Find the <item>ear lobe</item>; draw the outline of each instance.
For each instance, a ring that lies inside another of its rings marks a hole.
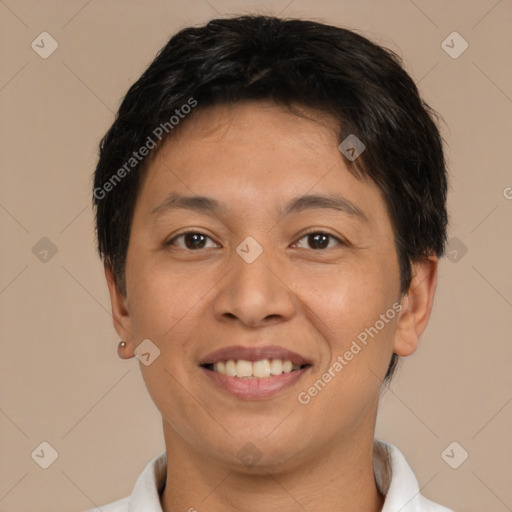
[[[104,264],[104,269],[108,287],[111,303],[113,321],[114,327],[119,337],[123,340],[129,340],[131,333],[131,320],[126,302],[127,302],[126,297],[123,295],[115,281],[114,275],[112,269],[106,264]]]
[[[413,275],[408,293],[401,299],[402,309],[399,316],[397,328],[394,341],[393,352],[400,356],[405,357],[411,355],[417,348],[420,336],[424,331],[428,323],[432,309],[437,280],[438,260],[437,256],[431,255],[427,261],[418,262],[413,264]]]

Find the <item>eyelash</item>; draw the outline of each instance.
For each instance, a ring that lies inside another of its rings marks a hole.
[[[348,245],[345,241],[334,235],[328,232],[323,231],[319,230],[310,230],[302,235],[298,240],[299,241],[308,236],[314,234],[319,234],[326,235],[332,239],[336,240],[340,246],[346,246]],[[167,246],[171,246],[174,245],[175,240],[186,235],[195,234],[204,236],[212,241],[213,239],[204,233],[200,231],[186,231],[175,236],[164,244]],[[199,251],[202,249],[191,249],[179,247],[182,249],[193,252],[195,251]],[[316,251],[324,251],[328,249],[310,249]]]

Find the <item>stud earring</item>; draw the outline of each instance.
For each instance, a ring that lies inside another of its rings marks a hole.
[[[126,346],[126,342],[123,340],[122,339],[119,343],[119,348],[125,348]]]

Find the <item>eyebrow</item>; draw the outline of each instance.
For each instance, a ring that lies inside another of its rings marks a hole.
[[[370,222],[362,210],[347,199],[339,195],[335,194],[322,195],[318,194],[307,194],[292,199],[283,207],[278,207],[278,216],[281,219],[289,215],[311,209],[332,209],[343,212],[352,217],[356,217],[366,222]],[[182,209],[195,211],[208,214],[225,214],[227,210],[226,206],[217,200],[206,196],[189,196],[180,194],[176,192],[172,192],[161,204],[157,206],[151,211],[151,215],[158,215],[169,212]]]

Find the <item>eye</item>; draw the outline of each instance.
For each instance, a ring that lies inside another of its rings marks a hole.
[[[306,239],[306,243],[309,244],[315,250],[330,248],[329,244],[331,240],[335,240],[340,245],[346,245],[343,241],[333,235],[325,232],[317,231],[314,231],[307,233],[299,239],[299,241],[294,245],[299,246],[301,241],[302,240]]]
[[[205,248],[206,240],[214,241],[210,237],[200,232],[188,231],[180,234],[167,241],[165,245],[174,245],[179,247],[179,248],[191,250],[196,250]],[[178,244],[175,242],[179,240],[183,240],[183,244]]]
[[[194,231],[188,231],[178,235],[169,240],[165,245],[170,246],[176,246],[182,249],[189,250],[195,250],[207,248],[207,241],[209,240],[214,243],[209,247],[214,247],[218,246],[209,236],[203,233]],[[306,244],[308,244],[311,249],[318,250],[332,248],[332,243],[333,241],[339,245],[346,245],[342,240],[329,233],[318,231],[312,231],[302,236],[295,245],[296,246],[301,247],[301,240],[306,240]]]

